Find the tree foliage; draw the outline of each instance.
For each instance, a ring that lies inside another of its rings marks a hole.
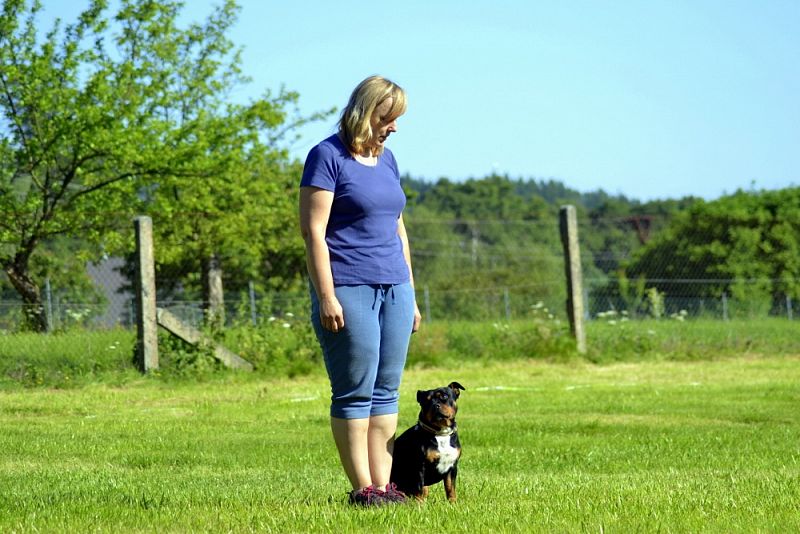
[[[556,302],[563,300],[563,270],[558,233],[557,208],[547,203],[539,194],[521,194],[517,183],[505,177],[493,175],[482,179],[472,179],[458,183],[442,179],[432,185],[406,178],[405,186],[413,191],[406,217],[414,261],[415,278],[420,287],[430,289],[430,300],[436,309],[449,311],[452,316],[467,318],[498,317],[506,309],[515,315],[529,312],[531,303],[541,300]]]
[[[298,95],[283,90],[240,105],[228,100],[233,89],[248,81],[240,69],[239,52],[226,36],[239,10],[232,0],[225,1],[204,22],[178,27],[181,1],[121,0],[119,10],[110,16],[106,0],[95,0],[66,27],[59,22],[41,38],[36,20],[41,8],[39,1],[4,0],[0,23],[0,214],[0,264],[28,308],[34,328],[43,329],[44,321],[38,283],[31,268],[41,250],[60,236],[81,236],[79,248],[88,258],[125,249],[125,234],[133,214],[156,213],[162,236],[183,246],[163,252],[165,262],[187,262],[183,254],[195,255],[224,247],[238,252],[244,245],[241,239],[261,239],[277,225],[256,227],[230,247],[237,219],[260,208],[282,210],[284,195],[268,196],[283,190],[289,158],[277,147],[286,134],[306,119],[288,114]]]
[[[740,192],[711,202],[692,197],[641,202],[602,192],[579,193],[553,181],[515,180],[497,176],[457,183],[442,179],[435,183],[407,178],[404,183],[412,192],[407,218],[417,281],[441,296],[437,307],[452,310],[475,308],[476,293],[484,287],[497,295],[505,288],[524,288],[529,300],[560,303],[563,299],[563,258],[557,229],[558,207],[565,202],[577,205],[584,272],[587,290],[606,297],[589,299],[603,311],[612,306],[635,312],[665,313],[665,297],[686,307],[688,296],[696,306],[703,306],[703,298],[718,302],[724,293],[728,298],[730,315],[762,315],[785,307],[787,298],[800,299],[800,188],[757,192]]]
[[[643,277],[652,281],[652,286],[669,296],[687,294],[717,298],[724,293],[740,304],[747,303],[744,313],[762,313],[782,305],[787,295],[796,299],[800,296],[800,187],[774,191],[741,192],[710,202],[697,202],[680,214],[650,243],[637,252],[625,269],[630,278]]]

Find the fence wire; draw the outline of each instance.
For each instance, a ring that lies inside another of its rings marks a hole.
[[[406,221],[412,248],[418,305],[426,321],[455,320],[498,321],[522,319],[543,311],[565,319],[566,288],[563,256],[557,220],[459,220],[415,219],[411,214]],[[703,317],[723,320],[736,317],[779,316],[794,319],[797,306],[791,295],[762,289],[778,286],[777,281],[766,278],[709,278],[703,265],[694,266],[695,271],[680,269],[681,277],[626,278],[623,273],[642,248],[671,222],[664,216],[638,216],[622,218],[597,218],[578,221],[584,277],[584,294],[587,319],[602,317],[609,312],[624,313],[631,318]],[[85,282],[63,287],[46,275],[40,281],[42,291],[41,306],[45,309],[49,329],[134,327],[136,313],[130,259],[113,257],[85,265]],[[298,272],[290,290],[274,291],[269,279],[238,279],[224,291],[225,322],[229,324],[253,325],[287,316],[308,317],[310,305],[305,273]],[[157,265],[158,302],[188,323],[200,326],[205,316],[199,272]],[[20,330],[32,308],[19,299],[4,274],[0,278],[0,331]],[[736,295],[730,288],[742,289]],[[762,290],[748,292],[748,287]]]

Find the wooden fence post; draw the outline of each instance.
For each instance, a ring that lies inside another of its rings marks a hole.
[[[52,333],[55,328],[55,319],[53,313],[52,291],[51,286],[50,279],[48,276],[45,280],[46,313],[46,318],[47,332]]]
[[[157,369],[159,365],[158,352],[156,296],[154,258],[152,224],[152,218],[145,216],[141,216],[134,219],[136,246],[136,264],[135,279],[137,336],[136,361],[140,371],[147,372],[152,369]]]
[[[575,338],[578,352],[583,354],[587,350],[584,320],[583,286],[577,225],[577,220],[575,207],[571,205],[565,205],[560,208],[560,228],[565,260],[565,270],[567,282],[567,312],[572,333]]]
[[[204,274],[205,296],[204,308],[206,324],[215,330],[220,330],[224,327],[225,321],[225,315],[224,300],[222,278],[222,267],[220,258],[216,254],[212,254],[206,261],[206,266]]]

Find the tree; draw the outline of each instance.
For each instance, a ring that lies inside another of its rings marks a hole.
[[[303,119],[287,123],[286,106],[296,102],[297,95],[283,90],[240,105],[226,101],[233,88],[248,81],[241,73],[239,53],[225,35],[235,19],[238,7],[230,0],[215,9],[205,22],[180,29],[176,23],[182,4],[176,1],[122,0],[118,12],[109,18],[106,0],[93,0],[74,22],[62,28],[60,21],[40,40],[35,19],[41,8],[40,1],[4,0],[0,23],[0,163],[0,264],[25,304],[32,328],[43,330],[46,324],[37,281],[31,272],[31,263],[43,244],[60,235],[81,236],[93,254],[124,249],[122,237],[132,215],[157,206],[168,220],[175,214],[196,208],[204,213],[210,202],[196,198],[199,188],[186,185],[201,181],[209,192],[219,191],[233,175],[246,175],[268,160],[286,164],[286,154],[273,145]],[[169,191],[177,194],[173,203],[163,200]]]
[[[411,244],[415,277],[419,287],[425,286],[431,290],[431,302],[436,309],[446,310],[450,317],[477,319],[495,316],[504,308],[503,291],[512,287],[515,297],[512,306],[515,315],[530,312],[530,304],[539,300],[562,301],[564,292],[562,255],[555,207],[549,205],[537,194],[521,195],[518,184],[502,176],[493,175],[456,184],[443,178],[431,187],[412,180],[405,183],[419,192],[409,203],[406,219]]]
[[[635,253],[625,270],[629,277],[653,280],[650,284],[669,297],[690,296],[718,298],[725,292],[747,314],[764,312],[782,305],[786,296],[800,298],[800,187],[775,191],[739,192],[712,202],[696,202],[678,216],[653,240]]]
[[[205,282],[212,261],[222,271],[226,295],[245,292],[250,281],[255,281],[261,291],[297,289],[301,285],[305,266],[304,246],[300,237],[296,214],[298,177],[302,171],[299,163],[272,159],[275,155],[265,151],[256,151],[246,158],[238,170],[232,170],[215,180],[182,181],[169,190],[162,188],[154,195],[151,207],[157,244],[156,261],[159,271],[159,295],[165,298],[210,301]]]

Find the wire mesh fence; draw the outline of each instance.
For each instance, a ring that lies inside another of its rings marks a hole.
[[[426,321],[458,320],[497,321],[522,319],[542,311],[564,319],[566,292],[563,254],[557,220],[467,220],[424,218],[408,214],[406,221],[412,248],[418,305]],[[707,265],[680,266],[679,275],[652,277],[630,274],[636,260],[652,239],[671,223],[668,216],[637,216],[582,218],[579,227],[584,278],[586,318],[590,320],[610,313],[624,313],[630,318],[704,318],[724,320],[738,317],[777,316],[793,319],[797,314],[796,295],[780,290],[782,280],[765,277],[710,277]],[[114,257],[85,265],[87,284],[63,287],[44,277],[40,307],[44,307],[51,331],[79,327],[97,329],[134,326],[135,310],[130,259]],[[290,289],[272,290],[268,279],[227,279],[224,296],[225,319],[227,324],[253,325],[287,316],[308,317],[309,295],[303,272],[298,272]],[[159,307],[167,308],[190,325],[200,326],[206,318],[200,271],[156,265]],[[19,330],[31,308],[19,300],[7,279],[0,276],[0,331]],[[675,258],[666,253],[660,261],[675,262]]]

